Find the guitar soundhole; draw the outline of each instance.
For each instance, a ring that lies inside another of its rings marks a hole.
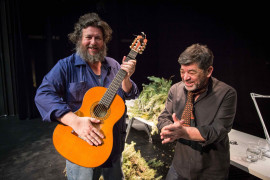
[[[90,111],[91,117],[92,117],[102,120],[106,119],[109,115],[110,113],[110,109],[107,109],[105,105],[101,104],[97,104],[99,103],[97,101],[96,104],[95,102],[91,108],[90,107]]]
[[[101,117],[99,118],[105,117],[107,113],[107,109],[104,105],[100,104],[98,104],[94,109],[94,113],[96,117]]]

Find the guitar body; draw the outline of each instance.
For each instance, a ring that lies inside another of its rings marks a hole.
[[[70,161],[78,165],[85,167],[96,167],[102,165],[109,157],[111,153],[113,145],[113,127],[118,120],[122,117],[125,111],[125,106],[124,102],[120,96],[116,94],[110,106],[103,115],[99,117],[95,115],[97,104],[101,99],[106,91],[106,88],[102,87],[94,87],[87,91],[85,95],[83,100],[82,105],[79,110],[75,112],[78,116],[83,117],[94,117],[101,120],[100,130],[104,135],[103,143],[99,146],[93,146],[89,145],[86,141],[82,139],[75,133],[71,127],[65,125],[59,124],[55,129],[53,135],[53,143],[57,151],[64,157]]]

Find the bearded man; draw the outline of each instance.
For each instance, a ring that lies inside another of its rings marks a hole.
[[[130,78],[135,71],[136,61],[134,60],[124,61],[126,57],[123,57],[123,62],[121,66],[115,59],[106,56],[107,48],[107,43],[111,40],[112,31],[109,25],[104,21],[95,13],[89,13],[80,17],[74,28],[74,32],[68,35],[69,39],[76,45],[76,53],[60,60],[57,63],[44,78],[36,93],[35,100],[36,105],[42,117],[43,121],[59,121],[64,124],[69,126],[83,139],[92,146],[97,146],[102,144],[102,139],[105,138],[103,133],[97,128],[100,121],[92,117],[80,117],[73,113],[81,107],[84,95],[89,89],[98,86],[109,87],[117,72],[121,69],[127,72],[123,80],[121,87],[117,90],[117,94],[122,98],[125,103],[125,98],[136,98],[139,93],[137,86]],[[67,176],[69,180],[99,179],[102,173],[104,179],[125,179],[121,167],[122,152],[124,148],[126,131],[126,124],[125,122],[126,110],[124,114],[113,127],[113,146],[111,154],[107,161],[99,167],[93,168],[82,167],[67,160],[66,162]],[[100,155],[102,156],[102,151]]]

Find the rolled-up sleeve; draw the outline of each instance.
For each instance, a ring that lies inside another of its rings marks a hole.
[[[235,90],[234,89],[230,89],[226,94],[223,99],[214,118],[214,119],[211,124],[202,126],[196,126],[199,131],[201,135],[206,141],[201,143],[202,146],[205,146],[209,144],[218,142],[222,140],[230,131],[233,125],[234,118],[235,118],[237,102],[237,94]]]

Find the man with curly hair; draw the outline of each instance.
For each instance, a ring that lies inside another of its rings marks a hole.
[[[136,98],[139,93],[137,86],[130,78],[135,71],[136,61],[134,60],[124,61],[126,57],[123,57],[123,62],[121,66],[115,59],[106,56],[107,50],[107,43],[111,40],[112,31],[109,25],[104,21],[95,13],[89,13],[80,17],[74,28],[74,32],[68,35],[69,39],[76,45],[76,53],[60,60],[57,63],[44,78],[36,93],[35,100],[38,109],[44,121],[59,121],[64,124],[69,126],[83,139],[92,146],[97,146],[102,144],[102,139],[105,138],[103,133],[97,128],[100,122],[99,120],[92,117],[80,117],[73,113],[81,107],[84,95],[90,88],[98,86],[108,87],[111,83],[117,73],[121,69],[127,72],[123,80],[121,87],[117,90],[117,94],[125,101],[126,98]],[[126,110],[124,114],[115,124],[113,128],[113,148],[110,156],[106,162],[100,166],[95,168],[86,168],[73,163],[67,160],[66,163],[67,176],[69,180],[98,179],[102,174],[104,179],[125,179],[121,167],[122,152],[124,148],[126,131],[126,124],[125,122]],[[102,156],[102,151],[99,155]]]

